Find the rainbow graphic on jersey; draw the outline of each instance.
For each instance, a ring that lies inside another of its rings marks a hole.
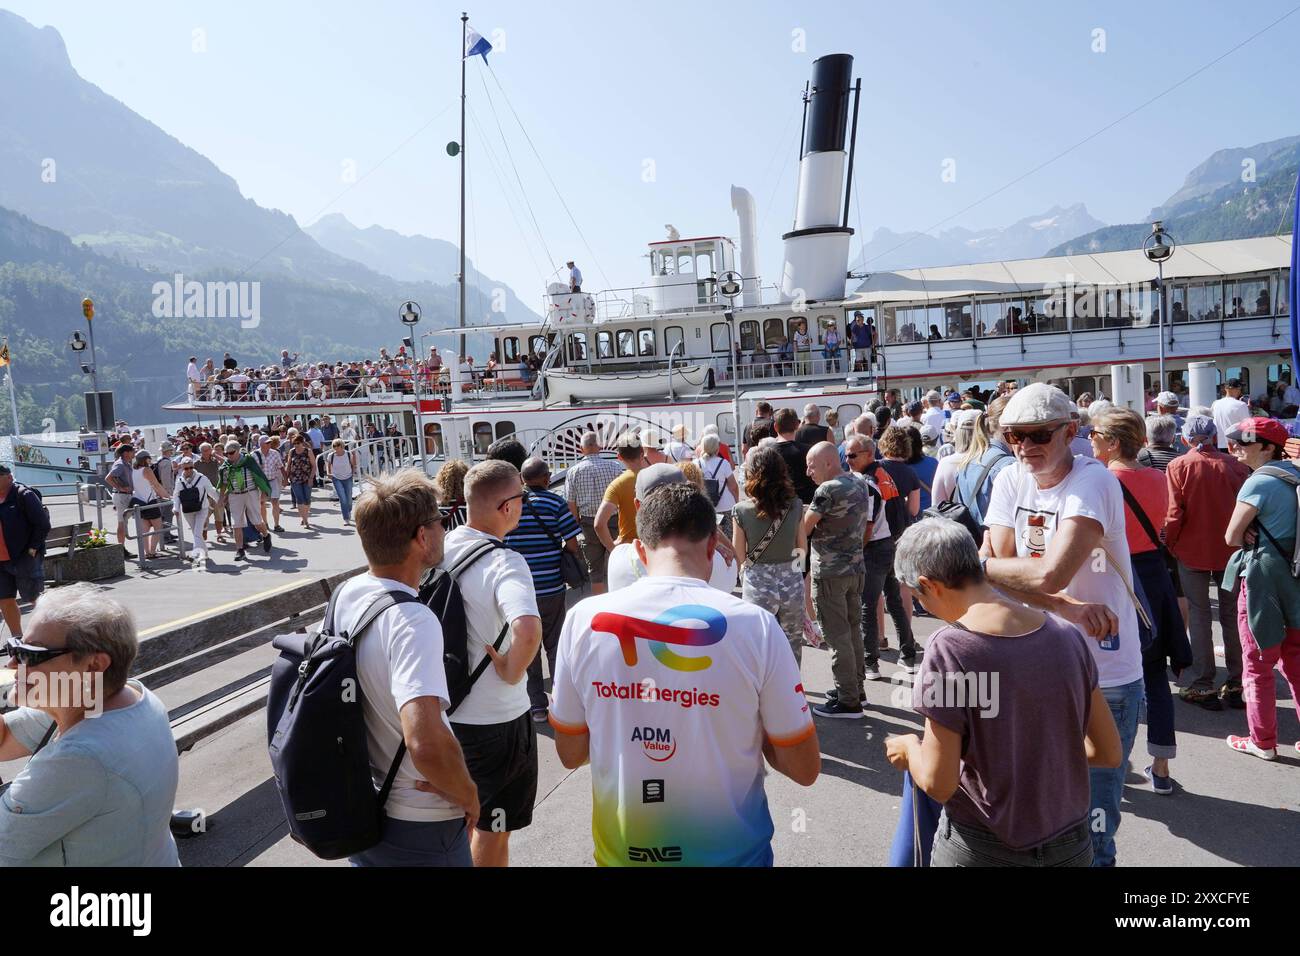
[[[666,610],[653,620],[646,620],[614,612],[599,612],[591,620],[591,630],[613,635],[619,642],[627,666],[635,666],[638,661],[636,642],[638,638],[646,640],[655,659],[668,668],[679,671],[703,671],[712,665],[712,658],[707,656],[691,657],[675,654],[668,645],[702,647],[718,643],[725,635],[727,628],[726,619],[718,610],[704,605],[682,605]]]

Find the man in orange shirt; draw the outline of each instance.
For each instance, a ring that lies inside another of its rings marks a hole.
[[[1223,700],[1236,709],[1244,706],[1241,695],[1243,664],[1238,632],[1236,594],[1222,589],[1224,568],[1235,549],[1225,544],[1224,533],[1235,506],[1237,493],[1251,471],[1230,455],[1216,448],[1217,430],[1214,419],[1204,415],[1189,415],[1182,432],[1191,450],[1169,462],[1166,474],[1169,488],[1169,509],[1166,520],[1166,546],[1177,559],[1179,576],[1188,602],[1189,634],[1194,663],[1189,669],[1190,683],[1179,691],[1180,699],[1217,711],[1223,709]],[[1228,675],[1221,694],[1218,690],[1208,594],[1212,582],[1216,590]]]

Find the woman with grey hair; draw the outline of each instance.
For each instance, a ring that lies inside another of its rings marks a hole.
[[[1098,684],[1098,672],[1085,636],[1064,621],[1010,600],[988,585],[975,543],[963,525],[941,518],[928,518],[910,527],[898,541],[894,571],[932,615],[948,623],[931,637],[913,689],[913,708],[925,718],[924,740],[913,733],[886,740],[887,757],[896,768],[908,771],[921,790],[944,806],[933,842],[931,866],[1091,866],[1093,853],[1088,821],[1090,802],[1089,767],[1117,767],[1123,758],[1119,734]]]
[[[179,859],[169,825],[178,782],[178,760],[167,711],[161,701],[137,680],[127,678],[139,645],[131,612],[90,584],[73,584],[39,600],[22,639],[9,639],[4,650],[18,669],[16,708],[0,721],[0,762],[31,757],[0,798],[0,866],[179,866]]]
[[[731,464],[720,452],[721,443],[717,433],[706,430],[700,442],[701,456],[697,462],[704,477],[706,494],[719,515],[719,533],[730,542],[733,532],[732,511],[739,498],[739,487]]]

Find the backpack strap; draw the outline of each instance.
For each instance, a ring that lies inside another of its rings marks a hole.
[[[375,598],[366,608],[356,626],[347,635],[348,642],[354,645],[359,637],[386,611],[397,605],[405,603],[418,603],[418,599],[404,591],[389,590]],[[405,740],[402,738],[378,795],[378,804],[382,808],[385,804],[400,766],[406,754]],[[340,590],[336,589],[330,600],[326,620],[332,628],[335,600]]]
[[[1300,495],[1300,477],[1288,470],[1274,465],[1266,465],[1257,469],[1256,473],[1276,478],[1297,489],[1297,494]],[[1300,554],[1300,534],[1298,534],[1296,546],[1292,554],[1288,554],[1274,537],[1257,517],[1254,523],[1284,559],[1292,563],[1294,573],[1296,559]],[[1300,528],[1300,512],[1298,512],[1297,523]],[[1300,499],[1297,499],[1297,508],[1300,509]]]
[[[483,556],[503,545],[495,541],[486,541],[447,571],[453,580],[458,582],[461,575]],[[466,698],[467,699],[474,686],[491,662],[491,658],[485,652],[483,657],[470,675],[465,694],[458,704],[453,704],[446,712],[448,718]],[[502,628],[493,645],[494,650],[499,651],[510,626],[508,621]]]

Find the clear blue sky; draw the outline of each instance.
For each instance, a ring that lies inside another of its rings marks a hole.
[[[780,275],[780,233],[789,228],[794,203],[799,95],[815,55],[852,52],[864,87],[857,180],[861,229],[926,229],[955,214],[1212,60],[1292,8],[1295,2],[1139,4],[1128,2],[861,3],[665,0],[655,3],[606,2],[500,2],[469,9],[472,24],[487,37],[504,30],[505,44],[491,55],[492,65],[595,255],[587,251],[489,75],[476,58],[469,67],[472,206],[468,250],[480,268],[536,303],[543,274],[572,256],[583,266],[589,288],[638,284],[647,270],[643,248],[673,222],[683,235],[737,232],[728,197],[731,183],[749,186],[759,204],[761,273],[771,282]],[[458,133],[460,5],[412,1],[0,0],[32,23],[57,27],[80,74],[218,164],[254,201],[288,211],[304,226],[325,212],[341,212],[354,221],[456,240],[456,164],[443,149]],[[1300,40],[1300,12],[1092,142],[945,224],[979,227],[1004,225],[1059,203],[1083,202],[1105,222],[1135,221],[1179,187],[1186,172],[1213,151],[1300,133],[1292,66]],[[517,192],[484,91],[485,79],[551,256],[548,261],[521,200],[509,201],[475,129],[486,129],[509,193]],[[941,181],[942,162],[956,160],[956,182]],[[207,52],[192,51],[194,29],[205,30]],[[357,184],[341,179],[346,159],[356,162]],[[1093,52],[1095,29],[1105,30],[1105,53]],[[792,50],[796,29],[806,35],[806,53]],[[654,181],[644,181],[645,161],[654,161]]]

